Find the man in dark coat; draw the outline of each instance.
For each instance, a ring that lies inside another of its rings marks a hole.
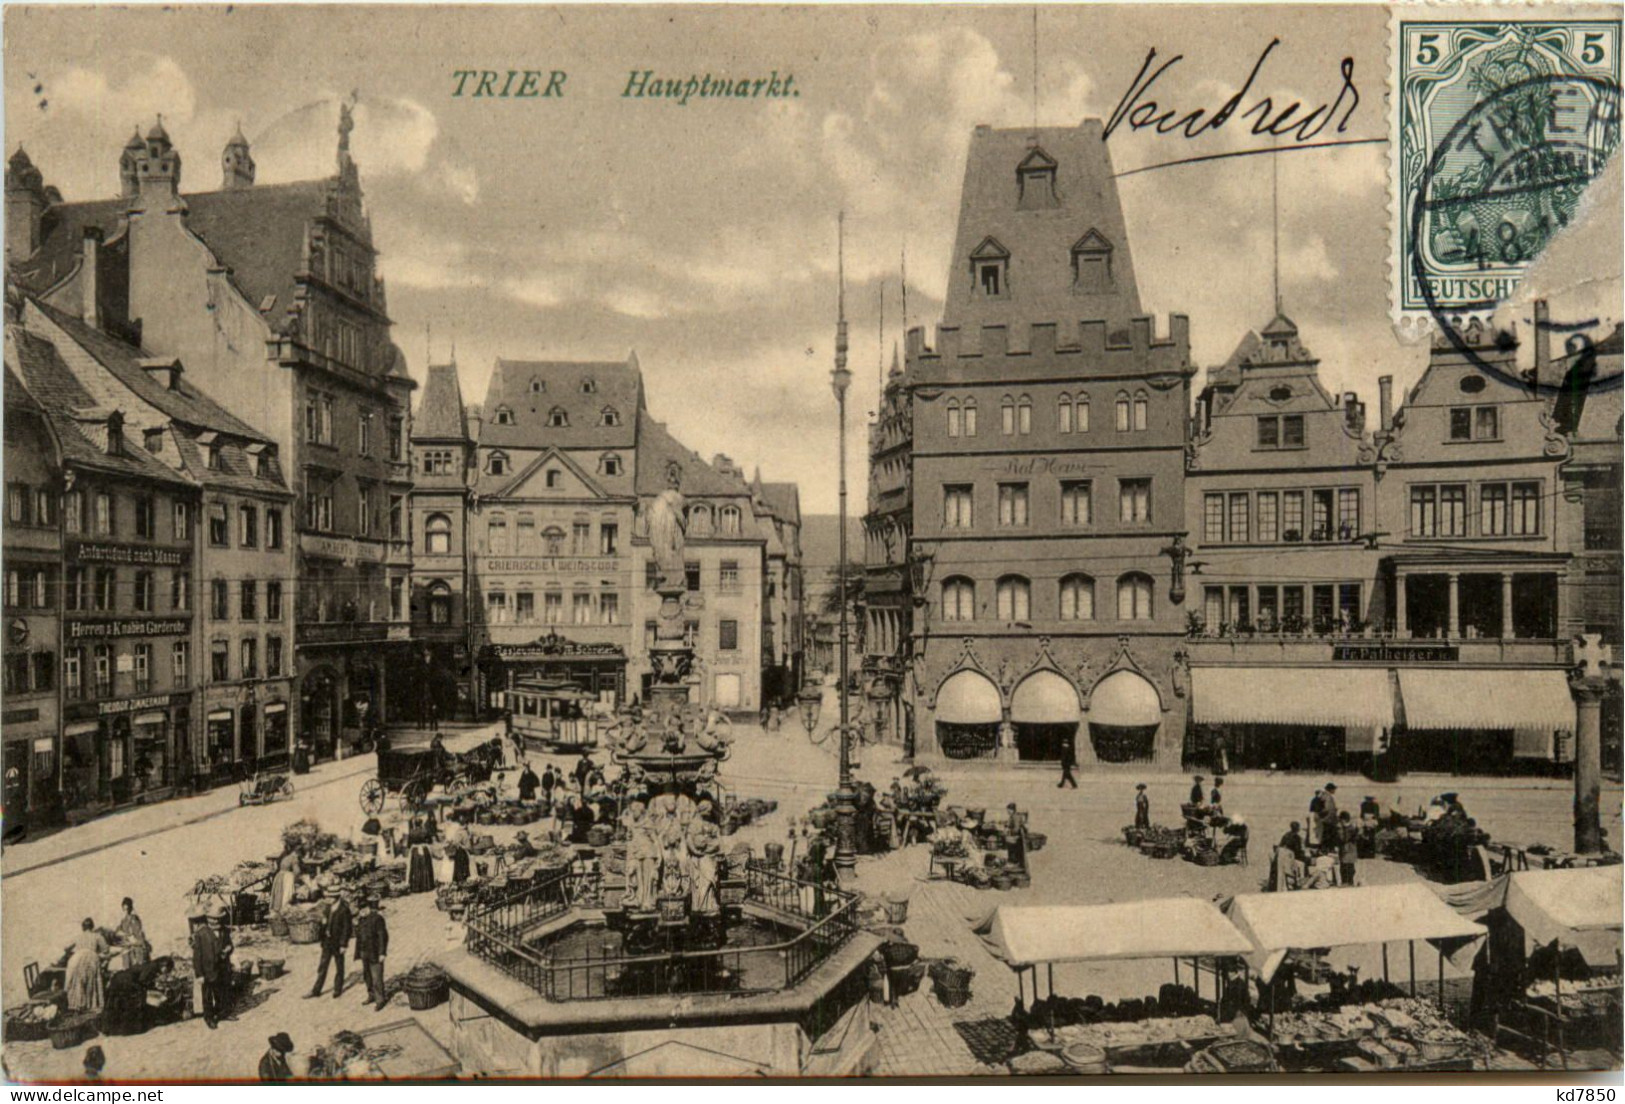
[[[286,1056],[294,1050],[292,1039],[286,1033],[280,1032],[269,1038],[269,1048],[260,1061],[258,1069],[259,1080],[263,1082],[285,1082],[292,1079],[292,1072]]]
[[[336,1000],[342,995],[345,978],[345,953],[354,931],[353,916],[347,896],[340,896],[339,900],[327,917],[322,929],[321,953],[316,982],[308,997],[320,996],[325,983],[330,962],[336,967],[333,995]]]
[[[1142,829],[1151,827],[1150,804],[1145,783],[1138,783],[1136,786],[1134,827]]]
[[[586,788],[586,784],[594,769],[594,764],[588,755],[584,751],[574,768],[573,774],[576,784],[577,790],[584,793]]]
[[[544,799],[551,805],[553,792],[558,784],[559,780],[551,764],[546,764],[541,779],[541,786]]]
[[[527,762],[517,782],[520,800],[528,803],[534,800],[537,789],[541,785],[541,781]]]
[[[369,898],[356,929],[356,955],[362,961],[368,992],[368,999],[380,1012],[387,1005],[385,986],[384,961],[387,956],[389,935],[387,925],[379,910],[379,901],[375,898]]]
[[[1341,840],[1338,833],[1339,817],[1336,799],[1336,784],[1329,782],[1323,789],[1321,809],[1322,830],[1321,828],[1322,847],[1329,849],[1337,848]]]
[[[1200,807],[1204,805],[1203,776],[1199,775],[1193,775],[1193,783],[1189,797],[1189,804]]]
[[[1061,760],[1062,776],[1057,788],[1063,788],[1070,784],[1072,788],[1077,789],[1077,783],[1073,773],[1073,768],[1077,766],[1075,735],[1069,734],[1063,737],[1061,745]]]
[[[224,971],[223,940],[220,934],[210,922],[195,927],[192,937],[194,975],[200,980],[203,1017],[208,1028],[215,1029],[221,1016],[220,993],[221,978]]]

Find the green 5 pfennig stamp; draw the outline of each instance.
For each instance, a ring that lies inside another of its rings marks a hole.
[[[1396,20],[1392,146],[1395,300],[1399,317],[1487,312],[1512,295],[1531,261],[1574,219],[1584,189],[1620,144],[1620,21],[1413,21]]]

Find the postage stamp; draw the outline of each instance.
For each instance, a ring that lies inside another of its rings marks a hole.
[[[1393,246],[1392,289],[1396,319],[1490,311],[1511,296],[1531,261],[1572,220],[1588,183],[1600,172],[1619,142],[1620,21],[1553,21],[1413,20],[1395,17],[1390,161]]]

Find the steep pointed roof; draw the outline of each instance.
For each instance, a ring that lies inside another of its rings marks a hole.
[[[643,408],[642,379],[634,357],[626,361],[566,361],[497,359],[483,406],[480,444],[484,447],[634,448],[639,416]],[[555,410],[562,412],[565,425],[551,425],[551,416]],[[614,410],[616,424],[606,424],[605,410]],[[500,424],[504,409],[512,414],[512,424]]]
[[[638,428],[639,444],[635,491],[641,496],[653,496],[665,491],[668,465],[676,462],[682,473],[681,490],[685,496],[749,496],[749,489],[742,480],[722,474],[678,441],[668,430],[645,411],[640,411]]]
[[[432,365],[428,368],[427,379],[413,422],[413,440],[469,440],[465,410],[457,367],[453,364]]]
[[[801,520],[799,504],[799,485],[793,482],[769,482],[762,485],[762,496],[773,516],[784,522],[799,525]]]

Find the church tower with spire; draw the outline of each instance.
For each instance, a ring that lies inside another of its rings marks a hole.
[[[243,134],[240,123],[224,149],[222,155],[222,190],[232,190],[252,187],[255,181],[255,165],[248,140]]]

